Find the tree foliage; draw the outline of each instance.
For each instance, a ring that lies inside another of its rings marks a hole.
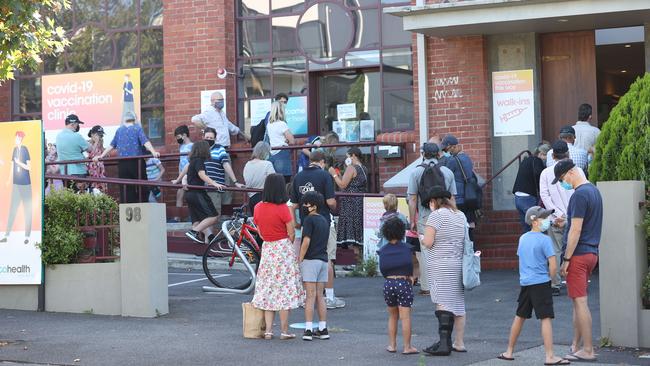
[[[36,70],[41,62],[43,56],[53,56],[61,53],[68,44],[65,34],[65,30],[61,27],[56,25],[54,18],[57,13],[70,9],[69,0],[0,0],[0,82],[14,78],[14,70],[27,69]]]

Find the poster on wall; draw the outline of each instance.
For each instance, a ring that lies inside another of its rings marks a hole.
[[[360,122],[358,121],[346,121],[345,124],[345,129],[346,141],[349,142],[359,142],[360,140]]]
[[[339,141],[342,142],[347,142],[346,137],[345,122],[343,121],[333,121],[332,124],[332,129],[339,137]]]
[[[493,97],[493,113],[494,137],[526,135],[535,135],[534,99],[533,78],[533,69],[528,70],[502,71],[492,73]]]
[[[18,122],[0,122],[0,176],[5,178],[7,185],[0,189],[0,285],[41,284],[41,254],[40,245],[42,241],[42,203],[43,181],[43,133],[41,121],[22,121]]]
[[[374,141],[375,139],[375,121],[373,120],[362,120],[358,123],[360,123],[360,141]]]
[[[291,96],[288,101],[285,108],[286,122],[288,126],[294,135],[303,135],[308,133],[308,124],[307,101],[307,96]]]
[[[83,123],[80,132],[84,137],[95,124],[103,127],[106,133],[104,140],[110,142],[115,132],[122,122],[126,112],[133,112],[139,120],[141,118],[140,111],[140,69],[135,68],[82,73],[47,75],[42,75],[42,117],[47,141],[54,141],[59,131],[65,127],[65,117],[70,114],[76,114]]]
[[[364,197],[363,202],[363,222],[364,244],[364,260],[368,260],[370,258],[377,260],[377,255],[376,253],[379,240],[378,236],[380,225],[380,220],[385,211],[382,197]],[[408,217],[408,205],[405,198],[398,198],[398,211],[407,217]]]
[[[338,104],[337,107],[337,117],[339,120],[356,118],[357,117],[356,112],[356,104],[354,103],[349,103],[345,104]]]
[[[251,126],[257,126],[270,110],[271,109],[272,99],[268,98],[266,99],[256,99],[250,100],[250,120]]]
[[[221,93],[224,99],[224,105],[223,112],[227,114],[227,104],[226,89],[216,89],[214,90],[207,90],[201,91],[200,98],[201,113],[203,113],[209,109],[209,108],[213,108],[211,101],[211,97],[214,92],[218,92]]]

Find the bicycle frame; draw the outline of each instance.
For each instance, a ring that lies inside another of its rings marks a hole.
[[[239,237],[236,243],[237,248],[241,248],[241,244],[245,236],[255,251],[261,256],[261,251],[259,246],[257,242],[251,233],[258,233],[257,228],[247,223],[247,218],[243,218],[244,221],[241,228]],[[233,252],[229,261],[229,266],[233,265],[236,257],[236,253],[233,245]]]
[[[238,256],[242,261],[247,271],[250,273],[252,280],[249,286],[244,289],[236,289],[222,288],[207,286],[203,286],[203,292],[210,292],[232,293],[241,294],[250,294],[254,290],[256,279],[256,274],[245,255],[241,250],[239,244],[241,244],[242,234],[236,243],[228,228],[233,220],[228,220],[222,223],[222,229],[223,233],[233,248],[233,254],[230,261],[234,261],[235,256]],[[245,235],[252,236],[248,231],[244,231]],[[249,226],[245,221],[242,225]],[[255,232],[258,229],[251,227]],[[258,244],[253,240],[254,246]]]

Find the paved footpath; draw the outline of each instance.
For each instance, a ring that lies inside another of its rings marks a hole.
[[[0,310],[0,366],[15,365],[299,365],[305,364],[336,365],[543,365],[539,321],[529,321],[524,327],[513,362],[497,360],[496,356],[505,349],[509,328],[515,308],[518,290],[517,275],[515,271],[494,271],[482,273],[483,285],[466,295],[468,317],[466,335],[467,353],[437,358],[420,355],[406,356],[386,353],[386,314],[382,293],[382,278],[340,278],[336,284],[337,295],[346,298],[347,307],[328,312],[332,339],[324,341],[305,342],[301,340],[281,341],[277,338],[271,341],[242,339],[241,303],[251,299],[252,295],[223,295],[202,293],[201,286],[208,284],[200,271],[170,271],[170,314],[156,319],[124,318],[82,314],[43,313]],[[433,307],[428,297],[417,296],[413,310],[413,343],[419,350],[434,341],[435,320]],[[572,336],[570,303],[566,295],[555,299],[556,318],[553,324],[557,354],[565,355]],[[638,357],[644,350],[619,350],[606,348],[598,350],[600,364],[650,365],[650,360]],[[593,312],[596,341],[600,333],[597,296],[592,296],[590,302]],[[302,310],[291,313],[291,322],[303,322]],[[590,287],[593,294],[598,294],[596,277]]]

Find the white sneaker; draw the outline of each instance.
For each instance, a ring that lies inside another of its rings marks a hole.
[[[335,296],[333,300],[327,299],[326,298],[326,303],[327,309],[343,308],[347,304],[343,300]]]

